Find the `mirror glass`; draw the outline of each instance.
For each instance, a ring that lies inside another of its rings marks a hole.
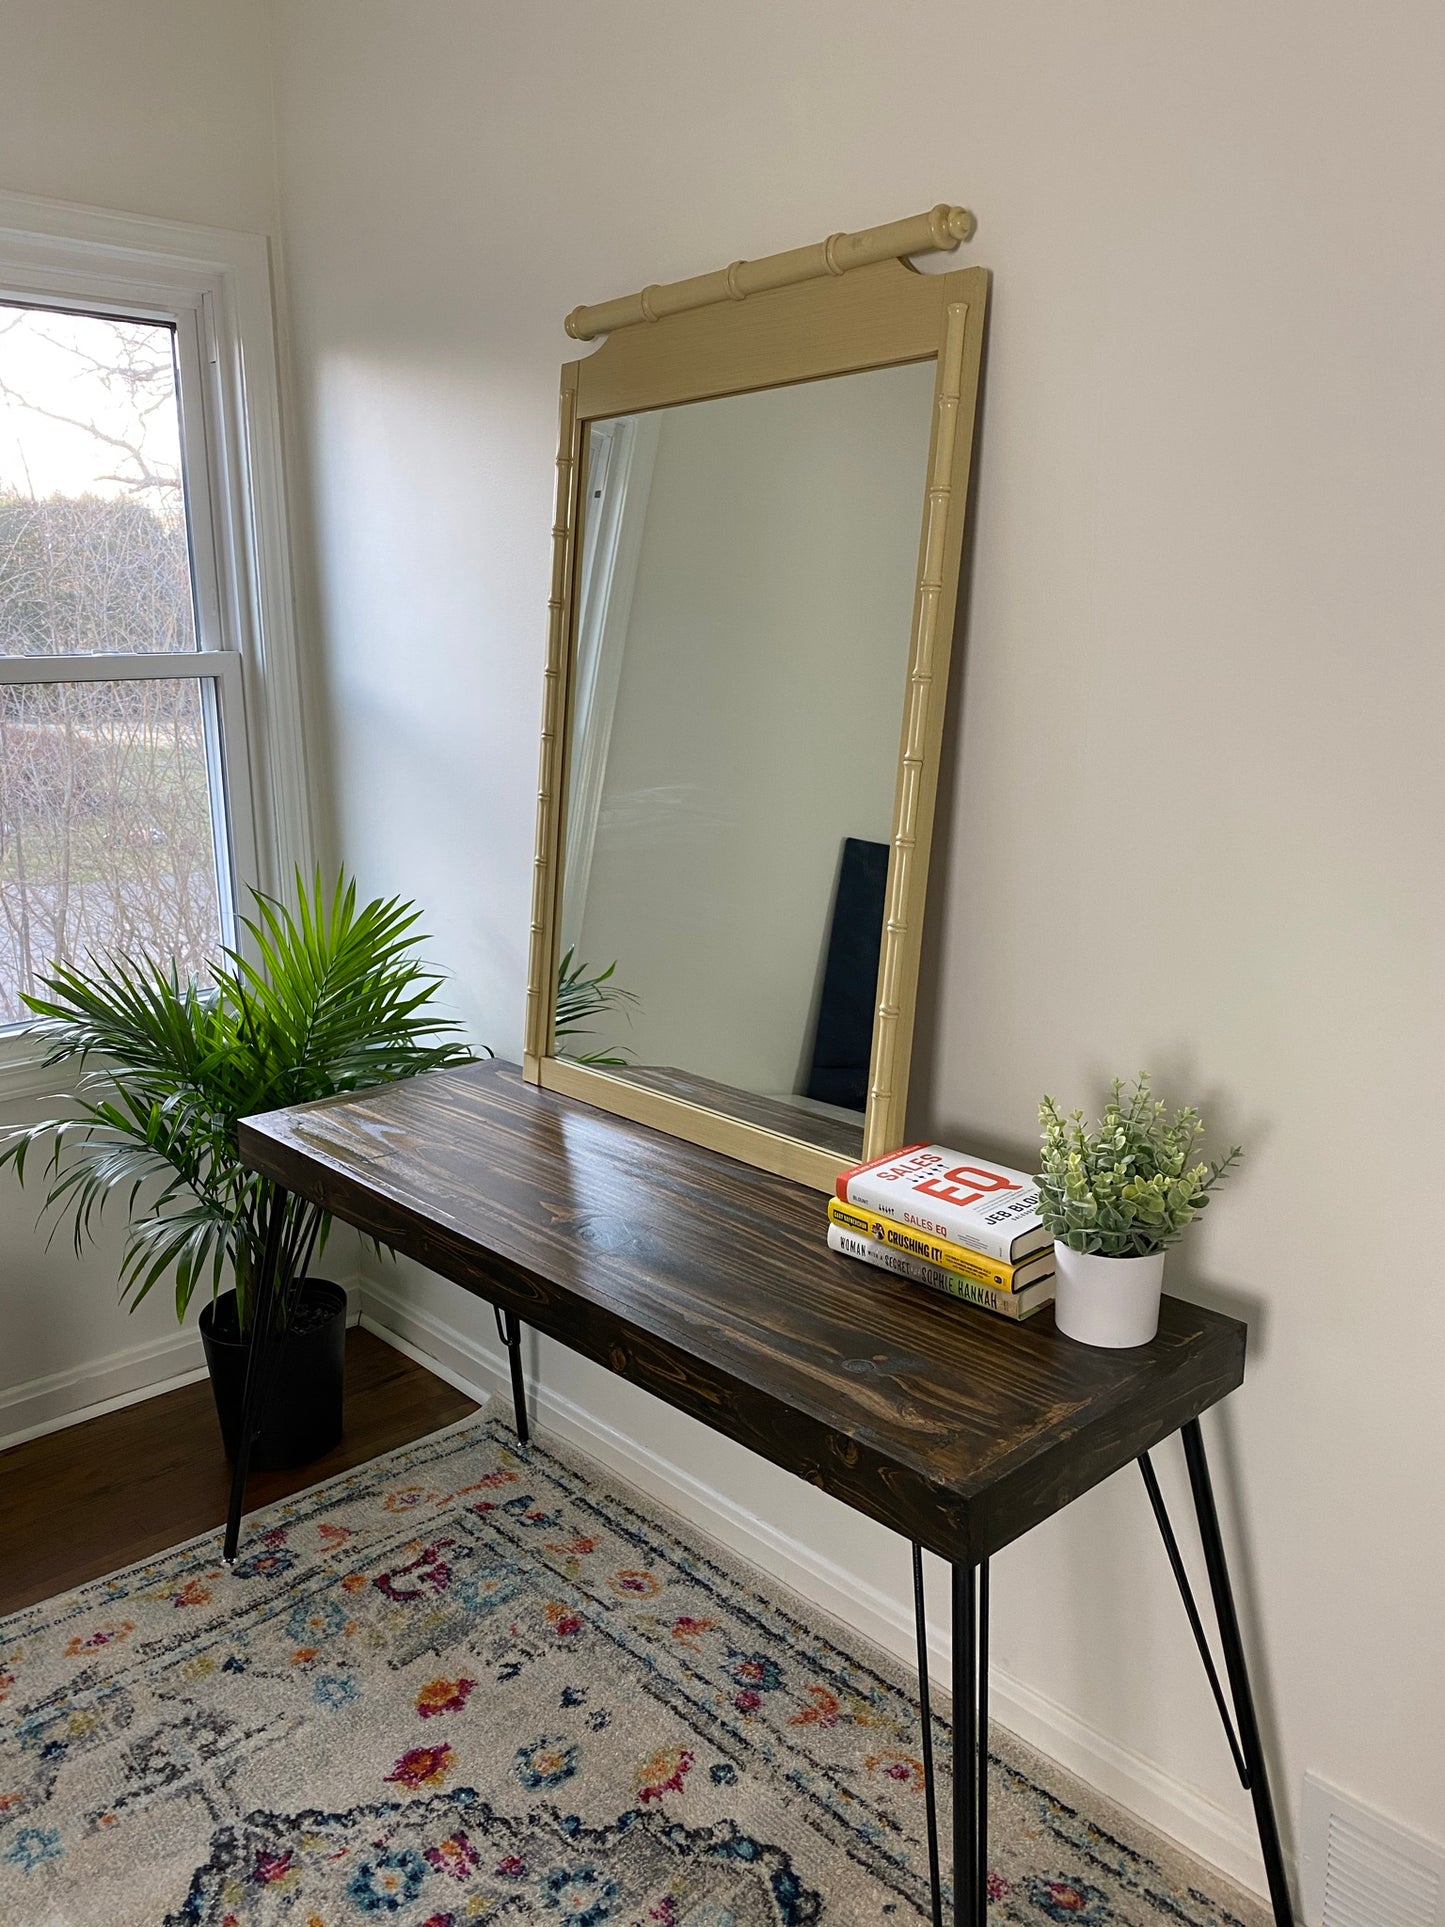
[[[556,1054],[852,1157],[861,1157],[867,1078],[935,378],[932,360],[592,422],[586,445],[563,859]]]

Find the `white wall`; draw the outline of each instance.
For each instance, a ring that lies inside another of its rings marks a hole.
[[[947,795],[918,1052],[918,1128],[1028,1158],[1039,1091],[1092,1100],[1107,1073],[1145,1065],[1249,1145],[1249,1162],[1173,1272],[1175,1285],[1252,1320],[1250,1382],[1212,1426],[1289,1810],[1309,1765],[1430,1831],[1444,1815],[1440,1363],[1445,1325],[1430,1232],[1445,1200],[1430,1136],[1442,1040],[1442,757],[1445,460],[1439,112],[1445,19],[1433,5],[1161,8],[1143,0],[738,4],[277,0],[275,23],[284,194],[346,851],[426,904],[470,1019],[504,1053],[519,1050],[558,367],[570,306],[959,197],[981,216],[973,257],[996,270],[965,687]],[[1135,1477],[1123,1477],[998,1562],[996,1646],[1020,1719],[1029,1708],[1187,1830],[1246,1853],[1244,1811]],[[543,1379],[841,1562],[904,1587],[904,1548],[549,1348]],[[477,1335],[487,1315],[441,1284],[411,1275],[391,1290]]]
[[[597,968],[616,962],[617,980],[639,999],[628,1019],[599,1025],[587,1048],[626,1044],[638,1064],[677,1067],[747,1090],[784,1095],[802,1088],[809,1072],[816,1001],[843,838],[890,838],[933,397],[934,365],[928,362],[662,411],[577,955]]]
[[[272,229],[275,203],[267,33],[264,8],[221,0],[126,0],[125,6],[103,6],[90,0],[0,1],[0,188],[130,213],[264,233]],[[113,1234],[78,1266],[67,1237],[50,1247],[33,1230],[40,1192],[19,1193],[9,1172],[0,1175],[0,1438],[8,1438],[69,1412],[201,1366],[193,1316],[182,1332],[164,1288],[131,1317],[117,1303],[120,1212],[114,1214]],[[0,1127],[39,1114],[33,1101],[0,1104]]]
[[[90,0],[2,0],[0,18],[5,57],[0,64],[0,185],[7,189],[137,214],[266,233],[275,214],[267,24],[264,4],[244,0],[129,0],[121,7]]]
[[[0,1417],[0,1441],[9,1442],[49,1427],[71,1414],[202,1369],[202,1356],[193,1318],[185,1330],[178,1328],[171,1294],[162,1287],[132,1316],[119,1305],[118,1279],[123,1215],[114,1208],[102,1239],[78,1264],[67,1230],[48,1243],[48,1228],[35,1228],[44,1192],[38,1160],[33,1160],[27,1190],[20,1192],[9,1170],[0,1177]],[[40,1117],[38,1103],[23,1100],[0,1105],[0,1129]]]

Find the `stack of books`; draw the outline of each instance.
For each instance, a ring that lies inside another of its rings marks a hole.
[[[828,1206],[828,1244],[836,1251],[1014,1319],[1025,1319],[1053,1300],[1055,1290],[1053,1243],[1039,1216],[1037,1186],[1026,1174],[935,1144],[917,1144],[842,1172]]]

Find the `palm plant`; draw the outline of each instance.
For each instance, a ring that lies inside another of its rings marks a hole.
[[[592,972],[587,964],[574,963],[574,947],[569,947],[558,966],[554,1035],[556,1054],[572,1061],[599,1066],[624,1066],[632,1054],[623,1047],[614,1046],[584,1053],[569,1047],[574,1039],[594,1034],[591,1020],[615,1010],[630,1015],[625,1007],[638,1003],[637,995],[612,982],[617,965],[615,960],[602,971]]]
[[[0,1157],[25,1182],[28,1156],[43,1146],[46,1192],[41,1215],[70,1219],[77,1253],[94,1237],[109,1197],[124,1193],[129,1220],[121,1270],[122,1297],[133,1307],[172,1269],[178,1318],[204,1281],[215,1299],[230,1268],[241,1333],[250,1331],[257,1274],[276,1197],[275,1183],[241,1166],[236,1129],[242,1117],[471,1060],[474,1054],[430,1005],[441,979],[413,956],[419,912],[397,897],[358,905],[356,885],[343,874],[327,889],[318,870],[309,889],[298,873],[296,910],[254,889],[254,915],[243,919],[251,954],[226,948],[208,989],[153,958],[112,956],[82,967],[55,963],[41,980],[45,995],[25,997],[47,1046],[46,1064],[80,1063],[75,1111],[7,1134]],[[290,1196],[281,1229],[275,1320],[286,1330],[313,1256],[324,1244],[330,1220],[320,1206]]]

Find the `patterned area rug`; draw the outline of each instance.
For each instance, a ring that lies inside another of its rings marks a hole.
[[[227,1574],[214,1535],[0,1622],[0,1921],[25,1927],[332,1927],[368,1921],[415,1927],[542,1923],[547,1927],[899,1927],[928,1917],[918,1724],[909,1681],[887,1661],[718,1554],[593,1466],[542,1444],[517,1448],[509,1424],[478,1418],[312,1490],[249,1520],[241,1563]],[[1256,1927],[1249,1903],[1206,1898],[1193,1865],[1147,1850],[1120,1817],[994,1732],[990,1923]],[[948,1730],[937,1726],[940,1768],[949,1770]]]

